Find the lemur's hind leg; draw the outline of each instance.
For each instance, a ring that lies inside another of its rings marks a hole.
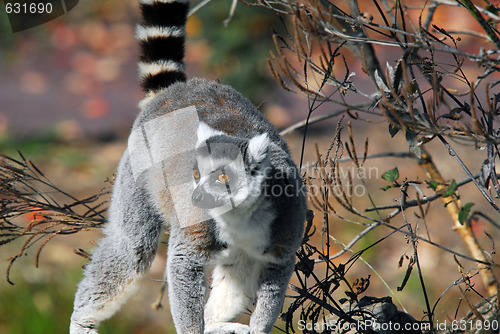
[[[70,334],[97,333],[97,327],[101,321],[106,319],[113,315],[128,298],[137,290],[138,280],[149,267],[154,255],[160,228],[153,231],[145,232],[149,234],[144,242],[135,237],[131,237],[125,233],[119,234],[113,232],[100,241],[99,245],[92,255],[93,260],[86,266],[83,280],[79,284],[74,303],[74,309],[71,319]],[[149,241],[151,247],[147,247]]]
[[[138,279],[148,270],[155,255],[162,226],[162,219],[148,204],[147,195],[131,181],[132,175],[126,174],[117,178],[112,204],[109,211],[109,221],[104,229],[105,237],[101,240],[91,256],[91,262],[86,265],[83,278],[79,285],[76,293],[70,327],[70,334],[97,333],[97,327],[101,321],[112,316],[127,299],[132,294],[136,291]],[[122,162],[122,167],[126,169],[128,165],[128,158]]]
[[[105,238],[100,242],[99,246],[92,255],[96,260],[89,263],[86,268],[84,278],[80,283],[75,297],[74,310],[71,319],[70,334],[97,333],[97,327],[101,321],[111,317],[120,307],[137,289],[137,280],[141,277],[141,272],[137,272],[134,267],[133,260],[135,254],[130,253],[128,249],[124,250],[114,245],[130,243],[114,235]]]

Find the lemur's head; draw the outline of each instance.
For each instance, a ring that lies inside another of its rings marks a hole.
[[[268,153],[270,142],[266,133],[247,139],[233,137],[211,128],[204,123],[200,123],[198,130],[198,140],[196,152],[196,160],[193,171],[193,176],[196,184],[192,197],[193,204],[199,208],[210,209],[212,213],[221,214],[236,208],[246,209],[251,207],[259,197],[264,195],[263,190],[267,175],[270,171],[270,162]]]

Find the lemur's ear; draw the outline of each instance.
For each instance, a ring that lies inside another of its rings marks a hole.
[[[220,135],[224,135],[224,133],[218,130],[214,129],[210,127],[205,123],[204,122],[200,122],[197,131],[197,146],[199,146],[202,144],[204,144],[207,139],[214,136]]]
[[[248,146],[249,151],[252,158],[255,162],[259,163],[263,161],[267,155],[269,149],[270,141],[267,133],[263,133],[254,137],[249,141]]]

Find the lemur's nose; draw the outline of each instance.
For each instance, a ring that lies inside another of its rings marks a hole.
[[[203,209],[212,209],[218,206],[220,206],[220,204],[216,202],[216,200],[213,195],[210,194],[205,191],[202,187],[198,186],[194,191],[192,195],[192,203],[196,206]]]
[[[200,191],[196,191],[196,189],[193,193],[192,197],[192,201],[194,205],[198,205],[202,201],[203,197],[203,195]]]

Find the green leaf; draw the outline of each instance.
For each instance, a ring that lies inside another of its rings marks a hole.
[[[381,177],[385,180],[389,182],[396,182],[399,177],[399,172],[397,167],[383,173]]]
[[[381,189],[381,190],[385,191],[391,188],[391,187],[392,186],[388,185],[379,189]]]
[[[462,207],[459,212],[458,217],[460,224],[463,224],[469,215],[470,213],[471,207],[475,204],[469,202]]]
[[[454,179],[453,178],[448,188],[443,194],[442,196],[444,197],[448,197],[454,194],[457,189],[457,185]]]
[[[435,191],[436,191],[436,189],[439,184],[437,181],[425,181],[430,188]]]

